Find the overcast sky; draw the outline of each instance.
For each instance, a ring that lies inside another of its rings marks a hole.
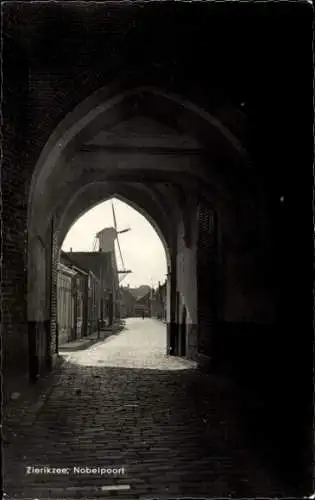
[[[166,276],[167,269],[165,251],[162,243],[157,233],[150,223],[138,212],[126,204],[117,199],[113,199],[115,210],[118,230],[124,229],[130,227],[130,231],[120,235],[119,236],[120,245],[125,266],[125,268],[134,271],[121,282],[122,286],[129,284],[133,287],[144,285],[157,286],[158,282],[164,283]],[[106,227],[114,227],[112,214],[111,199],[96,206],[80,218],[70,229],[64,241],[62,248],[65,251],[69,251],[72,246],[72,251],[93,251],[93,245],[96,233]],[[116,254],[118,267],[122,266],[119,254],[116,246]]]

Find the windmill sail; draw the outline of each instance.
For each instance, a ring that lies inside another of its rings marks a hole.
[[[113,215],[114,227],[117,233],[117,223],[116,219],[114,205],[112,201],[112,211]]]
[[[126,270],[124,262],[120,245],[119,237],[119,233],[124,232],[125,232],[129,229],[122,231],[118,231],[117,228],[117,223],[114,205],[112,201],[112,209],[114,226],[116,233],[116,239],[120,257],[121,262],[122,266],[122,271],[119,272],[124,275],[119,278],[119,282],[121,282],[127,275],[130,271],[128,271]]]
[[[97,247],[97,243],[98,241],[97,237],[95,237],[93,243],[93,252],[95,252]]]
[[[116,231],[116,239],[119,252],[120,258],[122,265],[122,269],[125,270],[124,262],[123,260],[122,253],[119,240],[117,226],[117,222],[115,212],[114,205],[112,202],[112,209],[113,215],[114,227]]]
[[[117,238],[117,243],[119,251],[121,261],[122,265],[122,269],[125,270],[125,267],[123,259],[120,245],[118,237]]]

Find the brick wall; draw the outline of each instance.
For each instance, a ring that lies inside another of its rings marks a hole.
[[[54,231],[53,235],[52,252],[52,274],[51,280],[52,284],[51,289],[51,298],[50,321],[51,347],[52,354],[58,353],[58,342],[57,319],[57,284],[58,272],[57,267],[59,259],[58,234]]]
[[[15,372],[23,374],[27,373],[28,367],[28,338],[26,301],[25,301],[27,286],[26,278],[27,260],[26,244],[27,240],[26,225],[27,191],[28,179],[24,169],[24,155],[27,138],[27,127],[25,111],[25,105],[28,96],[27,77],[27,66],[21,54],[12,61],[15,45],[13,40],[11,44],[5,36],[3,52],[3,72],[4,77],[2,110],[3,114],[3,140],[2,145],[3,151],[1,171],[2,230],[2,278],[1,282],[2,290],[2,331],[3,367],[6,373]]]

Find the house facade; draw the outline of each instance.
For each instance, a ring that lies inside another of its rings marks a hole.
[[[59,345],[74,339],[75,333],[75,315],[76,301],[73,289],[74,278],[77,272],[61,263],[59,263],[58,266],[57,289],[57,314],[58,336]]]
[[[58,345],[82,338],[97,331],[98,327],[98,321],[100,317],[100,281],[94,273],[86,268],[81,267],[62,251],[58,266],[57,289],[57,305]]]
[[[120,287],[120,316],[121,318],[134,317],[135,315],[135,309],[136,299],[130,291],[129,287]]]
[[[166,281],[162,286],[159,282],[159,284],[156,290],[154,290],[152,294],[151,307],[151,316],[166,322],[167,295],[167,292]]]
[[[140,316],[151,317],[151,298],[152,292],[150,291],[136,301],[135,306],[135,316]]]
[[[114,256],[112,252],[100,252],[67,252],[66,255],[76,265],[89,271],[96,277],[99,283],[100,295],[99,318],[103,326],[110,326],[117,316],[118,284],[118,280],[117,269],[115,265]]]

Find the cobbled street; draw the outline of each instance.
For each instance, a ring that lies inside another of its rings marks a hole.
[[[39,410],[32,425],[20,421],[19,439],[6,445],[4,449],[4,489],[8,498],[84,498],[111,497],[111,487],[122,488],[115,493],[119,497],[159,496],[164,498],[169,495],[204,496],[270,497],[283,494],[280,487],[242,440],[241,424],[242,410],[236,392],[228,382],[200,373],[193,362],[179,358],[165,357],[166,326],[158,320],[135,318],[126,320],[126,328],[121,332],[95,344],[86,350],[67,353],[59,374],[49,395]],[[60,473],[27,473],[27,467],[46,467],[67,469]],[[104,473],[77,473],[75,467],[104,468],[111,471]]]

